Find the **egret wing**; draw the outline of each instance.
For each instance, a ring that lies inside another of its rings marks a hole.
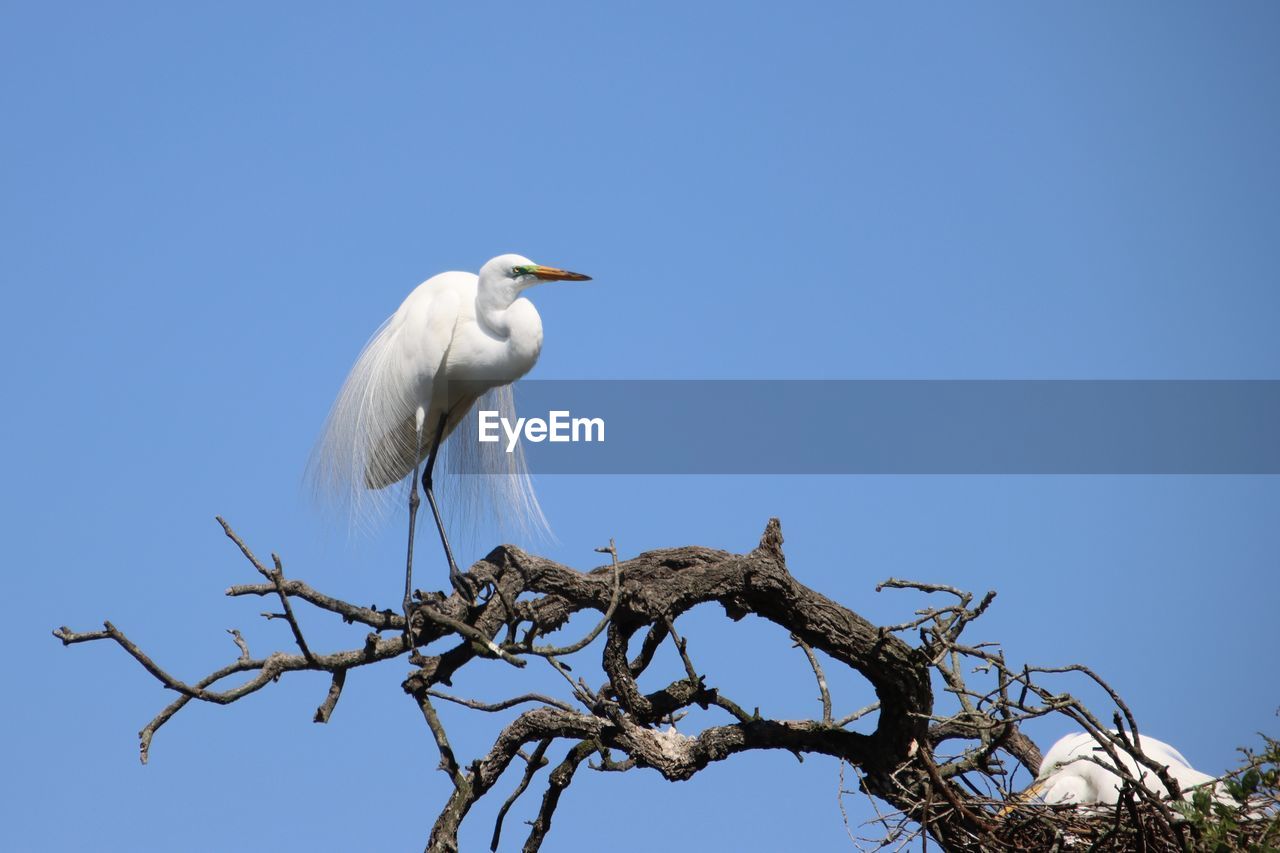
[[[391,430],[376,440],[366,460],[364,475],[365,486],[370,489],[382,489],[400,481],[426,459],[430,451],[444,406],[449,405],[442,442],[452,434],[476,401],[477,394],[449,395],[445,400],[435,399],[426,411],[422,433],[418,434],[416,409]],[[436,382],[437,387],[444,383]]]
[[[1089,789],[1087,782],[1082,778],[1068,774],[1056,774],[1047,779],[1042,791],[1042,801],[1048,805],[1092,803],[1096,801],[1096,797]]]
[[[355,362],[331,410],[310,462],[308,476],[318,491],[351,506],[353,518],[361,516],[369,489],[382,489],[404,478],[422,451],[417,446],[417,408],[425,409],[424,424],[432,424],[432,406],[439,406],[436,380],[446,362],[460,310],[458,294],[427,282],[417,288],[370,339]]]

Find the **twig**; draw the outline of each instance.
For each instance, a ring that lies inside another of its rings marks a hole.
[[[498,712],[528,702],[537,702],[571,712],[575,710],[571,705],[551,697],[535,693],[530,693],[493,703],[485,703],[474,700],[454,696],[435,689],[428,689],[428,695],[473,709],[488,712]]]
[[[879,709],[880,704],[877,700],[859,709],[835,722],[836,727],[842,728]]]
[[[338,669],[333,675],[330,688],[325,699],[318,708],[314,716],[314,723],[327,723],[331,716],[341,695],[348,669]]]
[[[820,692],[820,699],[822,707],[822,720],[829,725],[832,721],[832,704],[825,676],[817,658],[810,646],[793,633],[791,638],[795,645],[802,649],[807,658],[814,673]]]
[[[417,697],[422,714],[435,740],[440,756],[440,767],[448,774],[456,789],[462,789],[467,783],[466,778],[461,772],[444,728],[435,709],[425,691]]]
[[[547,646],[518,648],[520,652],[546,657],[557,657],[574,653],[589,645],[607,626],[612,619],[620,598],[622,574],[620,570],[615,542],[611,537],[608,548],[597,548],[596,552],[609,553],[612,559],[613,575],[613,582],[610,602],[602,617],[593,629],[579,641],[563,647]]]
[[[488,651],[492,655],[518,668],[525,668],[527,662],[509,653],[491,639],[485,636],[473,626],[459,621],[437,610],[428,604],[418,608],[415,612],[423,614],[427,619],[460,635],[470,640],[480,648]]]
[[[593,711],[598,703],[597,698],[586,690],[570,676],[565,667],[555,656],[544,658],[553,669],[564,678],[570,686],[575,697],[589,710]],[[559,703],[555,704],[560,707]]]
[[[248,646],[241,633],[238,629],[227,629],[227,633],[233,636],[233,640],[240,651],[240,661],[252,659]]]
[[[504,819],[511,807],[527,788],[536,772],[548,763],[544,755],[554,739],[548,738],[543,738],[535,749],[532,755],[527,758],[525,771],[519,783],[513,792],[501,806],[495,820],[495,824],[491,839],[490,850],[496,852],[498,848]]]
[[[302,581],[282,578],[281,585],[287,595],[304,600],[316,607],[340,615],[345,622],[363,624],[380,631],[403,631],[404,622],[403,616],[390,610],[377,610],[371,607],[362,607],[338,600],[318,592]],[[261,596],[276,594],[277,589],[274,583],[233,585],[224,592],[228,597],[236,597],[252,595]]]
[[[597,748],[594,742],[584,740],[573,747],[562,761],[550,774],[547,787],[537,816],[531,825],[530,831],[523,848],[524,853],[537,853],[551,826],[552,818],[564,789],[569,786],[579,765]]]
[[[269,574],[282,605],[285,617],[294,635],[295,640],[305,659],[314,664],[314,658],[304,638],[300,625],[297,620],[286,592],[283,585],[283,567],[280,557],[273,553],[272,557],[275,569]]]

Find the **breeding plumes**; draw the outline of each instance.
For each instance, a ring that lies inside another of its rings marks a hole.
[[[541,319],[531,302],[520,294],[542,281],[586,281],[589,276],[537,264],[522,256],[507,253],[484,263],[478,275],[451,271],[434,276],[417,287],[366,344],[339,393],[313,455],[310,474],[318,488],[343,500],[357,513],[369,495],[413,475],[409,496],[410,522],[404,607],[407,621],[410,614],[414,528],[418,503],[418,471],[425,461],[422,481],[445,551],[452,583],[466,598],[474,597],[455,564],[434,494],[432,477],[439,449],[479,399],[508,419],[514,416],[509,385],[534,367],[543,342]],[[517,521],[545,524],[520,453],[485,452],[473,442],[454,442],[453,462],[491,488],[499,511]]]
[[[1036,781],[1018,796],[1020,801],[1038,795],[1046,804],[1113,805],[1118,803],[1123,780],[1116,770],[1121,769],[1155,795],[1168,799],[1169,792],[1154,770],[1142,764],[1120,747],[1112,747],[1120,763],[1119,767],[1104,746],[1089,733],[1081,732],[1063,736],[1043,757]],[[1194,788],[1214,785],[1215,778],[1193,768],[1182,754],[1172,746],[1144,734],[1140,740],[1141,751],[1154,762],[1165,767],[1170,777],[1176,781],[1184,798],[1189,798]],[[1213,788],[1215,796],[1226,796]]]

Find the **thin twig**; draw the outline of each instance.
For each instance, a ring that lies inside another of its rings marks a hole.
[[[589,645],[607,626],[612,619],[620,598],[622,575],[619,565],[616,547],[611,537],[608,548],[596,548],[597,552],[608,553],[612,556],[613,580],[610,602],[602,617],[593,629],[585,636],[576,642],[563,647],[547,646],[517,648],[521,652],[546,657],[557,657],[574,653]]]
[[[273,553],[274,570],[269,575],[283,608],[284,615],[294,635],[295,640],[305,659],[309,662],[314,663],[314,658],[304,638],[300,625],[297,620],[286,592],[283,585],[283,569],[282,562],[279,556]]]
[[[825,676],[818,660],[811,647],[796,635],[792,633],[791,638],[795,645],[802,649],[807,658],[814,673],[820,692],[820,699],[822,707],[822,722],[830,724],[832,720],[832,703]]]
[[[546,751],[554,740],[550,738],[544,738],[539,743],[532,755],[527,758],[525,771],[518,785],[500,808],[495,820],[495,824],[491,839],[490,850],[496,852],[498,848],[504,820],[511,807],[527,788],[537,771],[548,764],[544,756]]]
[[[485,703],[448,694],[433,688],[427,691],[431,696],[476,710],[488,712],[498,712],[528,702],[537,702],[571,712],[575,710],[571,705],[551,697],[535,693],[529,693],[492,703]]]
[[[474,627],[459,621],[437,610],[429,605],[418,607],[416,612],[424,615],[427,619],[460,635],[470,640],[480,648],[486,650],[492,655],[518,668],[525,668],[527,662],[509,653],[491,639],[487,637]]]
[[[327,723],[331,716],[341,695],[348,669],[338,669],[333,675],[330,688],[325,699],[317,709],[313,719],[317,723]]]
[[[247,643],[238,629],[227,629],[227,633],[232,634],[233,640],[240,651],[240,660],[242,661],[251,659],[251,655]]]
[[[440,767],[450,776],[455,788],[460,789],[467,784],[466,778],[461,772],[444,728],[434,707],[426,694],[422,693],[417,697],[422,714],[436,742],[440,758]]]

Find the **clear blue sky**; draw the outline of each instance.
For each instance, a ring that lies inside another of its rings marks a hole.
[[[400,693],[398,665],[353,674],[330,726],[309,723],[326,681],[295,676],[233,708],[190,707],[157,736],[150,767],[138,766],[134,733],[171,698],[115,646],[61,647],[47,632],[60,623],[87,630],[110,617],[176,673],[191,679],[235,657],[224,628],[240,627],[257,653],[289,645],[286,629],[220,592],[253,576],[211,519],[223,513],[260,552],[280,551],[290,572],[358,601],[395,602],[403,536],[398,524],[360,541],[327,531],[299,485],[307,453],[343,375],[365,338],[419,280],[511,250],[594,274],[594,284],[535,292],[547,332],[539,378],[1280,378],[1280,6],[1260,2],[1012,4],[542,3],[0,4],[4,390],[7,668],[2,846],[9,850],[418,850],[447,788],[419,713]],[[1221,771],[1258,729],[1276,734],[1275,604],[1280,598],[1280,481],[1251,477],[546,478],[538,485],[560,540],[544,552],[583,568],[611,535],[624,553],[687,542],[748,550],[771,514],[781,516],[795,575],[876,620],[898,621],[919,602],[871,591],[891,574],[1001,591],[972,639],[1000,639],[1019,661],[1091,663],[1123,692],[1150,733],[1176,743],[1202,770]],[[589,849],[606,821],[628,814],[613,849],[642,851],[677,828],[683,843],[735,849],[848,849],[834,800],[835,764],[781,754],[736,759],[679,786],[645,773],[578,777],[559,810],[552,850]],[[803,661],[779,632],[706,614],[685,628],[715,683],[784,717],[816,712]],[[507,667],[476,668],[457,688],[486,699],[516,692]],[[469,756],[492,736],[491,720],[449,713],[457,747]],[[304,613],[318,647],[352,642],[350,630]],[[850,677],[836,683],[839,707],[862,705],[867,691]],[[481,849],[495,802],[479,813],[466,847]],[[511,816],[509,842],[534,808],[534,794]],[[1064,729],[1048,722],[1030,732],[1046,744]],[[494,544],[482,530],[468,560]],[[329,819],[294,820],[307,807]]]

